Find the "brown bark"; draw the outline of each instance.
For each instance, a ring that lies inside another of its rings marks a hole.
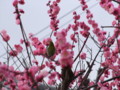
[[[59,89],[57,90],[68,90],[70,83],[71,83],[74,76],[74,75],[70,67],[66,67],[62,69],[62,77],[61,75],[62,79],[62,84],[61,84]]]

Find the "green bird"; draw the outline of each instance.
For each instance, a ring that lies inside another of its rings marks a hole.
[[[47,54],[48,58],[52,57],[55,53],[56,50],[55,49],[54,43],[51,41],[47,48]]]

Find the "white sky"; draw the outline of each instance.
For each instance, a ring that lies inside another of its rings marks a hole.
[[[48,0],[25,0],[26,2],[26,4],[20,7],[25,10],[25,14],[22,15],[22,19],[25,30],[28,33],[33,32],[31,33],[36,33],[40,30],[48,25],[49,25],[49,18],[47,13],[48,7],[47,8],[46,4]],[[11,37],[11,41],[12,43],[16,43],[20,38],[21,34],[20,35],[20,30],[19,26],[15,24],[15,15],[13,14],[14,10],[14,6],[13,8],[12,3],[13,0],[1,0],[0,3],[0,30],[5,29],[7,30]],[[111,16],[104,11],[104,10],[100,8],[99,4],[98,4],[93,8],[91,10],[94,14],[94,19],[98,22],[100,26],[103,25],[109,25],[111,24],[112,16]],[[60,13],[58,17],[60,17],[73,9],[79,5],[79,1],[75,0],[62,0],[62,2],[60,4],[61,9]],[[72,13],[62,19],[60,22],[60,25],[64,24],[65,22],[70,20],[72,17]],[[50,30],[49,28],[44,31],[44,32],[37,35],[39,37],[44,34],[45,36]],[[87,3],[91,6],[95,4],[97,0],[91,0]],[[82,12],[79,7],[79,9],[77,9],[77,12],[80,13]],[[80,18],[84,20],[85,18],[83,14]]]

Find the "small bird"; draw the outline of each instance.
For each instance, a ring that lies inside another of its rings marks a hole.
[[[51,41],[47,48],[47,57],[49,58],[53,56],[54,55],[56,50],[53,42]]]

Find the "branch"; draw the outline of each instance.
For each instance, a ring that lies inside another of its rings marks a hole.
[[[98,76],[97,76],[95,84],[97,84],[100,78],[104,72],[107,68],[108,67],[104,67],[104,68],[101,69],[101,67],[98,71]],[[94,90],[97,90],[97,86],[95,86]]]
[[[85,70],[82,71],[75,76],[73,77],[72,82],[74,80],[81,75],[83,75],[84,72],[85,74]]]
[[[82,80],[80,85],[79,86],[77,90],[81,90],[80,89],[85,81],[86,81],[91,71],[95,61],[100,52],[102,48],[103,47],[101,47],[95,57],[93,61],[88,70],[86,74]]]
[[[88,39],[90,34],[89,34],[84,42],[82,47],[78,54],[74,60],[74,63],[76,61],[83,49]]]
[[[120,28],[119,26],[101,26],[101,28]]]
[[[17,15],[18,13],[18,17],[20,21],[20,26],[23,38],[25,42],[26,52],[27,52],[29,60],[30,65],[32,66],[31,58],[30,55],[27,44],[26,43],[27,41],[28,43],[28,39],[24,29],[20,15],[18,8],[18,6],[16,6],[16,9],[15,7],[16,11]],[[30,49],[35,60],[35,56],[33,54],[31,46]]]
[[[113,1],[119,4],[120,4],[120,2],[116,0],[111,0]]]
[[[26,68],[20,60],[18,56],[16,56],[16,57],[23,67]],[[13,51],[12,47],[10,46],[8,42],[6,42],[6,43],[11,50]],[[2,34],[0,34],[1,37],[3,38]],[[15,54],[14,51],[13,53]]]
[[[120,76],[116,76],[116,77],[111,78],[107,80],[100,82],[103,84],[112,80],[114,80],[118,78],[120,78]],[[87,90],[94,87],[98,86],[98,84],[94,84],[94,85],[88,87],[83,90]]]

